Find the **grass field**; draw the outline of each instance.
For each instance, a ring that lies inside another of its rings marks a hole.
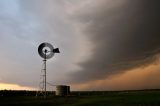
[[[19,91],[14,92],[15,95],[17,92],[18,94],[16,96],[14,95],[4,95],[0,97],[0,106],[15,106],[13,105],[20,106],[160,106],[160,90],[146,90],[144,91],[127,91],[111,92],[107,91],[95,92],[72,92],[70,96],[60,97],[53,96],[51,95],[49,96],[45,99],[41,97],[39,97],[33,96],[34,92],[32,92],[32,95],[22,95],[23,93],[18,93],[19,92]],[[1,94],[3,93],[1,92],[0,92]],[[12,92],[11,90],[10,92]]]

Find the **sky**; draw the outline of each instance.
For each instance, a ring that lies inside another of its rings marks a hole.
[[[159,89],[160,87],[160,29],[160,1],[156,0],[109,0],[1,0],[0,3],[0,61],[0,89],[21,89],[34,90],[38,88],[41,81],[40,77],[41,73],[43,59],[38,55],[38,47],[41,43],[46,42],[51,43],[55,48],[59,48],[61,53],[59,54],[55,54],[53,58],[47,60],[47,82],[48,82],[54,85],[70,85],[72,90],[120,90],[155,89]],[[53,87],[48,85],[47,90],[53,89]]]

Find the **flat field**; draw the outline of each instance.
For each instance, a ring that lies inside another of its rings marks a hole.
[[[45,99],[42,97],[38,97],[34,96],[35,92],[33,90],[32,92],[28,91],[0,91],[1,96],[0,97],[0,106],[160,106],[160,90],[145,90],[141,91],[94,91],[76,92],[71,92],[71,95],[67,96],[59,97],[52,95],[51,91],[49,96]]]

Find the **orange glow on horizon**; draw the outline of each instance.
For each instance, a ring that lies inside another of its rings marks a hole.
[[[155,64],[152,64],[148,66],[141,68],[139,68],[131,70],[125,72],[120,74],[116,74],[106,78],[102,80],[91,81],[89,82],[78,84],[74,84],[72,85],[73,89],[78,90],[132,90],[149,89],[160,89],[160,78],[159,80],[160,72],[160,62],[159,62]]]
[[[36,88],[29,87],[25,86],[21,86],[17,84],[12,84],[4,83],[0,83],[0,90],[36,90]]]

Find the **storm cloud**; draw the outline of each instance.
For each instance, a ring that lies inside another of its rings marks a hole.
[[[76,22],[80,29],[83,35],[87,36],[88,40],[92,44],[91,55],[89,59],[85,61],[77,63],[82,69],[71,74],[75,82],[84,82],[94,80],[103,79],[110,75],[123,72],[127,70],[147,65],[154,62],[157,58],[157,54],[159,54],[160,50],[160,11],[159,13],[160,7],[160,1],[156,0],[133,0],[135,1],[127,0],[102,0],[94,2],[93,0],[87,0],[87,2],[82,3],[79,7],[75,7],[74,11],[72,11],[71,18]]]

